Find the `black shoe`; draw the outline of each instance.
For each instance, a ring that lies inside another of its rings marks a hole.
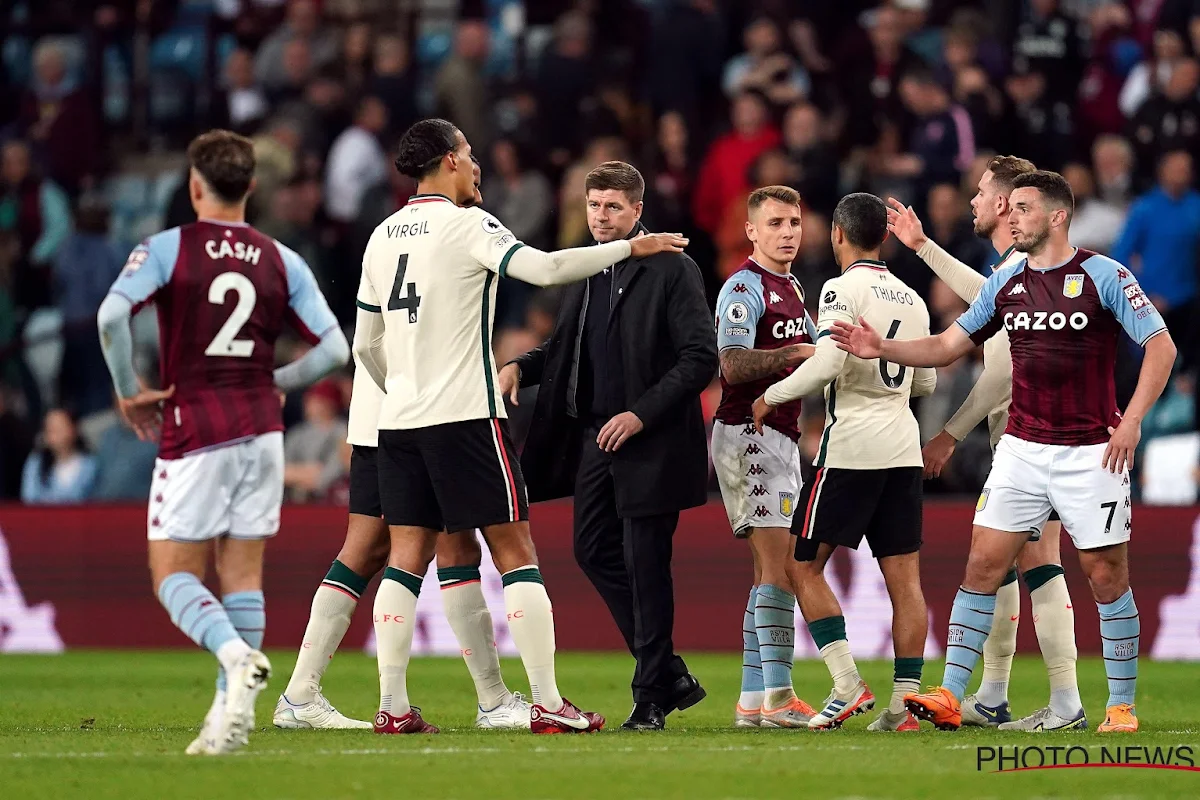
[[[665,726],[665,713],[662,707],[652,702],[636,702],[629,717],[621,726],[624,730],[663,730]]]
[[[666,702],[664,706],[665,712],[668,714],[674,711],[687,709],[697,704],[707,696],[706,691],[692,674],[688,673],[674,682],[665,692]]]

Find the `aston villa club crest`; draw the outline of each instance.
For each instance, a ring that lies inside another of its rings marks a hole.
[[[1066,298],[1071,299],[1077,298],[1082,294],[1085,276],[1082,274],[1070,274],[1065,276],[1063,293]]]
[[[794,509],[794,494],[790,492],[779,492],[780,504],[780,515],[786,517],[792,517]]]

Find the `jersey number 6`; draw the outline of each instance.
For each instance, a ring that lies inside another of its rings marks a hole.
[[[402,297],[401,293],[405,288],[404,280],[407,267],[408,254],[403,254],[399,256],[396,275],[388,303],[387,310],[391,311],[403,309],[407,310],[409,323],[417,322],[418,309],[420,304],[421,298],[417,293],[415,282],[407,283],[406,295]]]
[[[898,371],[894,376],[890,374],[891,363],[881,358],[879,361],[879,367],[882,381],[887,388],[892,389],[897,389],[902,385],[906,373],[907,367],[900,365]],[[886,337],[888,339],[894,339],[898,331],[900,320],[894,319],[891,324]]]

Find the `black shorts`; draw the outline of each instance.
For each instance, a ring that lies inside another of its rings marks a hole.
[[[477,419],[414,429],[379,431],[378,473],[383,515],[389,525],[415,526],[453,532],[528,519],[528,502],[525,483],[508,430],[507,421],[502,419]]]
[[[798,561],[814,561],[820,543],[857,549],[862,540],[866,538],[875,559],[917,552],[922,544],[922,468],[917,466],[874,470],[821,468],[801,490],[791,529],[797,537],[795,557]]]
[[[1047,521],[1056,521],[1061,522],[1061,518],[1056,510],[1052,508],[1049,516]]]
[[[378,448],[366,446],[353,445],[350,468],[349,505],[349,513],[366,516],[378,519],[383,515],[381,503],[377,462]]]

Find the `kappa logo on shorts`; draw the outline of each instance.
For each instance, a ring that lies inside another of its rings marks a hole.
[[[747,471],[747,476],[753,476],[764,475],[768,472],[760,465],[756,464],[752,464]]]
[[[755,497],[762,496],[768,494],[767,489],[760,484],[756,484],[753,489],[749,492],[750,496]]]
[[[990,489],[984,489],[982,491],[976,505],[976,512],[982,512],[985,508],[987,504],[990,492]]]
[[[743,454],[744,456],[749,455],[757,455],[762,453],[761,447],[755,443],[750,443],[745,450]]]
[[[794,509],[794,494],[790,492],[779,492],[780,506],[780,514],[785,517],[789,517],[793,515]]]
[[[758,435],[757,429],[753,423],[747,423],[743,429],[743,435]]]
[[[770,516],[770,512],[768,508],[760,505],[755,510],[752,515],[753,517],[758,518],[764,518]]]

